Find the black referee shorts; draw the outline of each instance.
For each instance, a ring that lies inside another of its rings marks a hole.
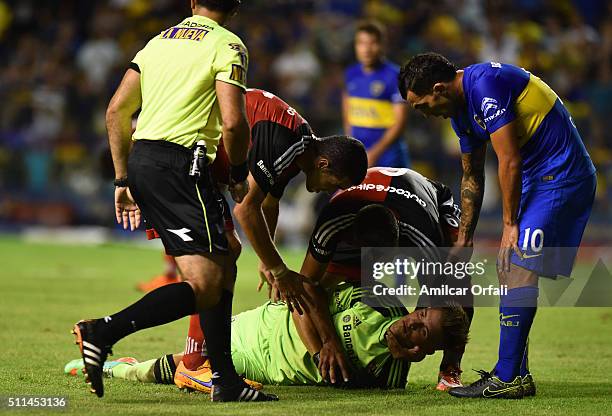
[[[188,175],[192,154],[191,150],[176,144],[159,140],[137,140],[134,145],[128,159],[128,180],[130,190],[143,215],[147,222],[147,226],[154,228],[162,240],[167,254],[174,256],[208,253],[227,254],[228,244],[225,236],[223,212],[226,205],[223,196],[212,182],[208,171],[202,173],[200,179]]]

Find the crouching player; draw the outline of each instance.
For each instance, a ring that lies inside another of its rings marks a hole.
[[[453,202],[452,193],[447,187],[408,169],[382,168],[371,168],[362,184],[337,193],[319,218],[311,239],[311,245],[300,273],[313,281],[322,283],[320,288],[307,284],[305,289],[316,302],[311,311],[306,313],[302,319],[313,329],[312,335],[318,339],[313,342],[312,350],[319,352],[321,359],[319,367],[322,377],[334,383],[341,373],[343,380],[352,379],[341,339],[336,333],[327,306],[327,295],[321,286],[331,287],[344,280],[356,285],[360,284],[360,247],[385,246],[418,247],[427,258],[440,256],[438,248],[450,245],[459,220],[460,212]],[[198,388],[197,380],[205,369],[200,367],[207,354],[197,317],[192,317],[184,356],[174,381],[180,387]],[[443,390],[461,385],[460,374],[460,363],[464,350],[462,345],[456,349],[446,348],[440,368],[438,389]],[[417,349],[406,353],[406,358],[421,359],[434,350]],[[397,240],[390,238],[383,231],[391,224],[399,230]],[[469,322],[473,313],[473,308],[466,308]]]
[[[460,219],[460,211],[454,203],[451,190],[443,184],[428,179],[416,172],[406,168],[370,168],[362,184],[337,193],[321,213],[311,237],[309,248],[301,270],[302,274],[328,287],[344,280],[361,285],[361,247],[382,246],[377,241],[381,239],[380,233],[385,227],[385,218],[373,213],[362,222],[357,214],[362,210],[380,204],[394,214],[389,220],[397,224],[399,231],[398,246],[420,251],[424,258],[444,261],[445,254],[441,247],[451,247]],[[344,355],[339,347],[341,341],[335,334],[325,307],[325,292],[319,287],[308,284],[305,288],[314,303],[304,318],[312,321],[324,342],[321,349],[322,368],[325,374],[339,369],[345,378],[349,377],[346,367]],[[446,348],[440,367],[438,391],[461,386],[460,365],[464,350],[462,345],[459,349]],[[473,315],[470,299],[460,299],[470,321]],[[412,351],[422,357],[431,351]],[[382,238],[387,247],[396,245]],[[465,279],[465,284],[469,284],[469,279]]]

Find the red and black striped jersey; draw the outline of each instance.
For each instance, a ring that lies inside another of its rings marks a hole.
[[[302,155],[313,139],[312,132],[308,124],[300,114],[281,99],[270,93],[260,90],[247,90],[247,116],[251,130],[252,143],[249,153],[249,169],[253,177],[265,194],[269,193],[276,198],[280,198],[290,180],[298,174],[300,170],[295,162],[296,158]]]
[[[304,152],[313,138],[311,130],[306,120],[294,109],[285,102],[273,94],[259,89],[248,89],[246,93],[246,104],[247,118],[251,131],[251,140],[248,158],[249,169],[258,186],[266,193],[270,193],[277,198],[281,197],[289,181],[300,172],[294,160]],[[216,159],[212,166],[213,177],[224,184],[229,176],[229,165],[223,144],[221,142]]]
[[[366,177],[361,184],[336,193],[327,206],[321,212],[309,243],[309,252],[320,262],[332,262],[328,271],[349,274],[352,279],[359,279],[360,247],[355,247],[351,237],[351,228],[358,211],[365,206],[372,204],[381,204],[390,209],[397,219],[400,231],[399,245],[403,247],[419,247],[427,258],[438,258],[438,247],[449,246],[447,227],[458,227],[461,212],[454,202],[451,190],[447,186],[431,180],[412,170],[403,168],[377,168],[369,169]]]
[[[246,102],[247,118],[249,126],[253,129],[259,122],[272,122],[280,125],[292,131],[296,131],[303,124],[307,122],[298,112],[277,96],[269,92],[258,89],[247,89],[246,96]]]

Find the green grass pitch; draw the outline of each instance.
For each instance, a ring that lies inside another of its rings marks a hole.
[[[65,396],[69,398],[68,409],[52,414],[102,415],[159,415],[163,414],[234,415],[437,415],[571,415],[612,414],[612,309],[594,308],[540,308],[531,335],[531,369],[538,384],[538,396],[520,401],[460,400],[434,390],[440,355],[429,357],[423,362],[413,365],[408,388],[404,391],[346,391],[323,387],[266,387],[281,397],[281,402],[256,404],[212,404],[205,395],[183,393],[171,386],[144,385],[117,380],[106,380],[106,395],[102,400],[89,393],[83,379],[65,376],[62,372],[64,363],[79,356],[70,331],[73,323],[82,318],[97,317],[114,312],[138,299],[140,295],[134,288],[135,283],[159,273],[163,266],[159,251],[122,244],[99,246],[32,244],[5,237],[0,242],[0,396],[16,395]],[[143,331],[119,342],[114,349],[115,357],[131,355],[143,360],[182,350],[188,322],[184,319],[166,326]],[[497,309],[481,308],[476,311],[470,342],[463,363],[464,381],[471,382],[477,377],[470,369],[489,369],[495,364],[498,336]],[[257,280],[256,256],[246,249],[240,260],[238,281],[234,307],[235,313],[256,306],[265,300],[264,295],[255,291]],[[285,257],[292,266],[298,267],[303,253],[285,252]],[[11,410],[11,414],[31,414],[36,412]],[[39,410],[37,414],[50,414],[48,410]]]

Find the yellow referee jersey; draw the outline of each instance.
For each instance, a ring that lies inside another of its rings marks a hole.
[[[196,15],[184,20],[180,23],[163,31],[148,42],[144,48],[138,52],[132,62],[132,67],[141,73],[142,108],[132,140],[166,140],[189,148],[198,140],[206,140],[208,156],[213,160],[222,130],[221,115],[215,92],[215,81],[220,80],[245,89],[248,64],[248,53],[240,38],[207,17]]]

